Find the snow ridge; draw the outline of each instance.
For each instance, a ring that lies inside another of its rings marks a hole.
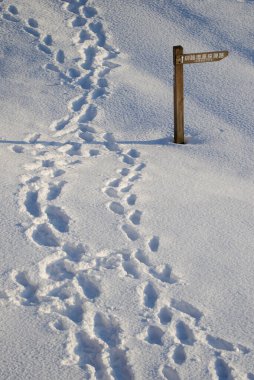
[[[170,263],[156,267],[150,264],[151,255],[156,255],[160,247],[160,236],[144,236],[140,231],[143,211],[136,208],[137,196],[135,192],[135,183],[142,180],[142,174],[147,165],[136,148],[122,148],[111,133],[98,133],[92,125],[97,113],[96,99],[109,95],[106,75],[118,65],[113,62],[119,52],[108,44],[106,34],[97,10],[91,1],[83,0],[62,0],[63,10],[71,14],[68,26],[78,31],[73,41],[80,55],[78,67],[65,69],[65,52],[54,45],[54,37],[40,30],[39,23],[34,18],[23,21],[16,6],[11,5],[1,15],[7,22],[21,22],[23,30],[36,39],[37,49],[50,57],[51,61],[44,68],[58,73],[63,84],[72,85],[82,90],[82,95],[72,100],[68,106],[68,112],[65,117],[51,124],[49,141],[41,141],[38,133],[27,136],[28,146],[24,149],[29,150],[34,161],[25,167],[26,173],[22,177],[19,195],[20,210],[30,216],[30,224],[26,229],[27,236],[33,243],[46,248],[48,255],[33,269],[10,273],[14,288],[8,291],[9,301],[22,306],[37,306],[38,312],[52,315],[51,328],[55,331],[66,335],[66,356],[63,360],[64,365],[78,365],[84,372],[85,379],[135,379],[135,369],[131,362],[131,355],[126,344],[126,334],[119,320],[111,313],[105,314],[99,311],[99,302],[102,291],[100,273],[119,266],[125,276],[141,283],[136,289],[141,303],[137,306],[147,322],[137,339],[152,347],[159,346],[164,354],[163,360],[158,366],[158,378],[180,380],[181,366],[187,365],[195,356],[194,350],[196,345],[210,351],[209,371],[213,379],[234,379],[240,376],[231,365],[232,360],[250,352],[247,348],[210,335],[200,326],[205,314],[186,301],[173,299],[166,302],[160,295],[166,291],[169,295],[171,287],[182,286],[182,280],[175,273]],[[106,208],[119,219],[119,227],[126,239],[134,247],[131,251],[120,249],[105,255],[91,256],[88,247],[82,243],[70,242],[68,233],[71,227],[71,219],[64,209],[54,204],[65,185],[64,174],[74,165],[80,164],[83,160],[107,153],[116,155],[119,160],[119,167],[113,177],[104,184],[101,190],[105,195]],[[88,154],[82,148],[103,137],[103,149],[91,147]],[[11,149],[18,154],[23,153],[23,148],[15,145]]]

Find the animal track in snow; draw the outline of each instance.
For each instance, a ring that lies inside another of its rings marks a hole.
[[[146,340],[151,344],[163,345],[162,344],[162,338],[164,334],[164,331],[157,326],[149,326],[147,332],[147,336]]]
[[[26,300],[22,302],[25,305],[31,305],[36,304],[38,303],[38,299],[36,295],[37,290],[38,288],[30,282],[28,277],[26,273],[25,272],[21,272],[17,274],[15,279],[17,283],[23,287],[23,291],[21,293],[21,297]]]
[[[164,306],[160,311],[158,315],[160,320],[160,323],[164,325],[165,325],[169,324],[172,320],[173,314],[171,310],[166,306]]]
[[[51,205],[46,208],[46,211],[45,211],[48,217],[49,223],[53,225],[55,229],[56,229],[60,232],[64,233],[69,231],[69,218],[65,212],[59,207],[58,207]]]
[[[36,243],[43,246],[50,247],[55,247],[59,246],[59,242],[49,227],[49,226],[46,223],[36,226],[32,233],[32,237],[35,242]]]
[[[138,197],[134,194],[132,194],[127,197],[127,201],[128,205],[132,206],[135,205],[137,198]]]
[[[112,318],[108,319],[101,313],[97,312],[95,316],[94,321],[94,331],[97,337],[104,341],[105,343],[111,347],[113,347],[117,346],[120,342],[119,335],[119,327],[118,325]]]
[[[181,312],[190,316],[198,321],[202,318],[203,314],[202,312],[201,312],[196,308],[187,302],[180,300],[172,299],[171,302],[171,307]]]
[[[153,276],[154,277],[158,279],[162,282],[173,284],[177,282],[177,277],[172,273],[172,269],[167,263],[166,265],[162,265],[156,268],[150,268],[150,272]]]
[[[135,210],[130,216],[129,218],[131,222],[135,225],[139,225],[141,221],[142,212],[138,210]]]
[[[38,202],[38,191],[28,191],[26,195],[25,204],[25,206],[27,210],[31,215],[35,217],[39,217],[41,213],[40,206]]]
[[[177,375],[177,371],[171,367],[167,365],[165,365],[162,370],[162,375],[163,375],[165,379],[170,380],[181,380],[178,374]]]
[[[234,347],[232,343],[228,342],[223,339],[219,338],[216,338],[208,334],[206,338],[209,345],[218,350],[233,351],[234,351]]]
[[[87,366],[91,366],[95,369],[96,378],[100,378],[103,379],[107,372],[106,365],[103,360],[103,345],[97,339],[91,338],[85,331],[81,331],[76,334],[76,346],[74,350],[79,359],[78,358],[78,363],[81,369],[87,368]]]
[[[149,247],[152,252],[157,252],[159,248],[159,238],[158,236],[154,236],[148,243]]]
[[[132,241],[134,241],[138,240],[140,236],[138,232],[131,226],[127,224],[124,224],[122,227],[122,229],[128,238],[129,239]]]
[[[78,276],[78,282],[83,291],[84,295],[91,300],[93,300],[99,297],[100,295],[100,291],[99,287],[96,283],[96,281],[90,278],[86,275],[82,275],[82,274]]]
[[[61,49],[59,49],[56,53],[56,60],[58,63],[63,64],[65,60],[65,55],[63,50]]]
[[[154,308],[158,298],[158,294],[157,291],[154,286],[150,281],[145,287],[143,293],[144,301],[144,305],[149,308],[153,309]]]
[[[124,207],[118,202],[111,202],[109,206],[109,209],[116,214],[120,215],[124,215]]]
[[[51,201],[56,199],[60,194],[62,190],[62,189],[66,183],[65,181],[62,181],[56,184],[54,183],[49,183],[48,190],[47,200]]]
[[[128,275],[136,279],[140,278],[140,274],[137,268],[137,266],[134,260],[128,259],[122,263],[122,265],[124,270],[127,274]]]
[[[24,147],[18,145],[14,145],[13,147],[12,145],[12,149],[14,152],[19,154],[24,152]]]
[[[193,345],[195,341],[194,335],[191,329],[182,321],[178,321],[176,325],[176,335],[180,342],[185,345]]]
[[[222,358],[217,358],[214,365],[215,369],[215,372],[218,378],[218,380],[234,380],[234,378],[232,374],[232,370]]]
[[[173,353],[172,358],[176,364],[181,365],[186,361],[186,355],[184,347],[181,345],[177,345]]]

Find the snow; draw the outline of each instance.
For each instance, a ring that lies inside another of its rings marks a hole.
[[[1,211],[0,289],[1,353],[0,377],[4,379],[196,379],[254,379],[253,300],[253,139],[253,1],[222,0],[202,1],[174,0],[170,1],[132,0],[69,0],[11,1],[0,1],[1,42],[0,47],[0,87],[1,117],[0,121]],[[186,53],[229,49],[229,57],[219,62],[184,66],[186,145],[173,144],[173,79],[172,46],[182,44]]]

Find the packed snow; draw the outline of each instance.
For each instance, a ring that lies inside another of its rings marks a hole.
[[[254,292],[253,133],[254,75],[253,68],[254,0],[39,0],[0,0],[1,43],[0,48],[0,159],[1,172],[0,265],[0,325],[0,379],[17,379],[186,380],[254,380]],[[185,53],[228,50],[229,56],[219,62],[184,65],[185,95],[185,144],[179,145],[173,143],[173,48],[182,44]]]

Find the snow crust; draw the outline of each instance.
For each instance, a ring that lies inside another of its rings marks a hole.
[[[0,321],[1,355],[0,378],[5,379],[197,379],[254,379],[253,226],[253,106],[254,102],[253,45],[253,1],[143,0],[69,0],[11,1],[0,1],[1,42],[0,47],[0,162],[1,172],[0,265]],[[186,145],[173,145],[173,83],[172,46],[182,44],[185,52],[229,50],[229,57],[220,62],[184,66]]]

